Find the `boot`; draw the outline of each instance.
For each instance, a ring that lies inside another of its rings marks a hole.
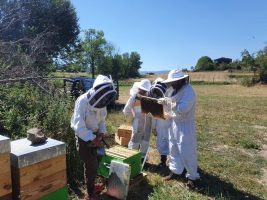
[[[181,179],[181,175],[177,174],[175,174],[172,172],[170,172],[170,174],[164,178],[164,181],[176,180],[180,180]]]
[[[203,189],[201,182],[201,180],[199,179],[195,180],[191,180],[189,178],[186,184],[185,184],[188,189],[194,190],[198,190],[198,191]]]
[[[167,155],[161,155],[161,162],[156,166],[157,170],[159,170],[163,168],[166,168],[167,167],[166,163],[167,159]]]

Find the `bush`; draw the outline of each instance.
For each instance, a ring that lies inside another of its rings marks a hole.
[[[240,83],[242,86],[250,87],[253,86],[254,82],[252,78],[248,77],[243,77],[245,78],[241,78]]]
[[[259,76],[260,74],[260,79],[262,83],[267,83],[267,65],[263,66],[260,68]]]
[[[66,142],[67,160],[67,165],[72,168],[67,168],[68,178],[68,182],[72,187],[81,180],[83,179],[83,171],[80,158],[76,150],[76,143],[74,134],[70,127],[70,119],[73,111],[74,103],[72,99],[66,97],[62,98],[52,98],[44,94],[39,90],[30,85],[20,85],[18,84],[10,86],[0,86],[1,93],[0,98],[0,134],[6,135],[13,139],[25,138],[27,129],[34,127],[42,128],[45,134],[49,137]]]

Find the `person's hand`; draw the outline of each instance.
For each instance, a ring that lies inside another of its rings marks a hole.
[[[136,98],[137,100],[141,100],[142,96],[143,95],[137,94],[136,93]]]
[[[150,112],[146,114],[147,116],[152,118],[154,116],[150,113],[152,112]]]
[[[104,145],[101,137],[101,140],[100,137],[96,137],[91,143],[93,147],[98,147],[96,148],[100,147],[104,147]]]
[[[167,105],[167,100],[164,98],[159,98],[157,101],[158,104]]]
[[[104,133],[94,132],[93,134],[96,136],[94,140],[92,140],[89,144],[90,147],[103,147],[104,145],[103,141]]]
[[[99,140],[103,140],[104,136],[104,133],[97,133],[96,136]]]

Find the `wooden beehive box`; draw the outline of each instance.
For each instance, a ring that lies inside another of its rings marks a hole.
[[[44,199],[60,199],[67,199],[66,180],[66,155],[65,144],[62,142],[48,138],[46,143],[38,145],[32,145],[30,141],[25,138],[11,142],[11,164],[13,191],[13,199],[29,200]]]
[[[115,135],[115,141],[119,144],[123,146],[128,146],[128,144],[130,140],[132,132],[132,127],[128,125],[122,124],[118,129],[117,133]]]
[[[10,139],[6,137],[0,135],[0,200],[12,200],[12,185],[11,176],[10,157]]]

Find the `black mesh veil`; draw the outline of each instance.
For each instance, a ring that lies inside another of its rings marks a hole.
[[[95,92],[94,93],[90,95],[89,100],[89,104],[94,107],[97,108],[102,108],[107,106],[115,97],[117,93],[112,84],[108,83],[97,86],[97,87],[94,88]]]

